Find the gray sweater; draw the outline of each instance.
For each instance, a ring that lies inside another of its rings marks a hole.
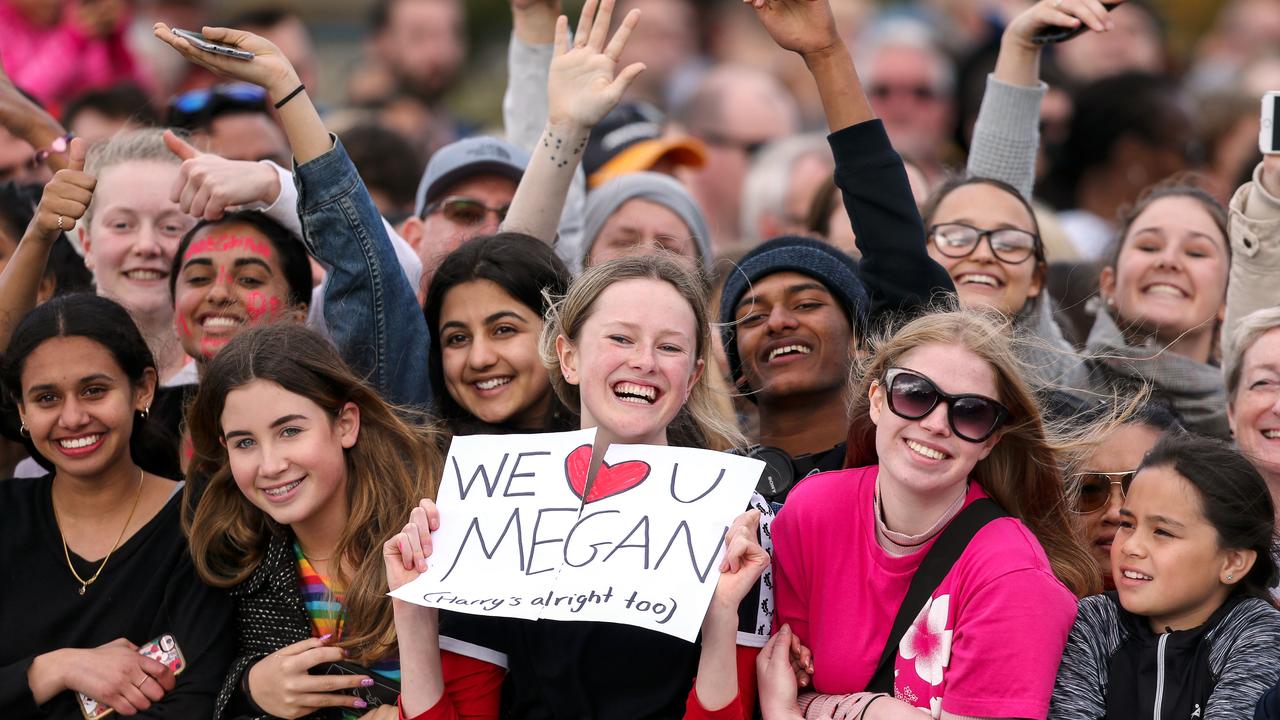
[[[1202,720],[1236,720],[1253,717],[1254,708],[1260,698],[1280,677],[1280,612],[1263,601],[1251,598],[1243,601],[1205,635],[1205,642],[1210,643],[1209,668],[1216,681]],[[1108,676],[1109,663],[1112,656],[1129,637],[1121,623],[1117,602],[1110,595],[1096,595],[1080,600],[1076,621],[1070,633],[1051,699],[1049,720],[1091,720],[1105,717],[1107,692],[1124,692],[1126,688],[1111,688]]]

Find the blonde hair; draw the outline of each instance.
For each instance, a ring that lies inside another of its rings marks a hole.
[[[172,165],[181,165],[181,160],[168,149],[163,140],[164,128],[144,128],[119,132],[109,138],[95,143],[87,153],[85,163],[85,172],[98,179],[104,171],[116,165],[134,161],[155,162]],[[95,204],[92,199],[84,215],[83,228],[90,224],[95,208]]]
[[[351,372],[328,340],[294,322],[243,330],[209,362],[188,416],[194,453],[187,477],[195,483],[208,479],[197,505],[184,507],[183,521],[195,567],[203,582],[216,587],[231,587],[247,581],[260,565],[272,536],[284,536],[287,531],[247,499],[232,478],[220,420],[228,393],[259,379],[311,400],[335,419],[348,402],[359,407],[360,423],[357,442],[344,452],[349,518],[339,537],[334,557],[337,579],[345,590],[343,602],[347,618],[340,646],[349,650],[352,658],[366,664],[392,655],[396,646],[391,604],[386,595],[381,545],[401,529],[409,511],[424,497],[434,497],[443,465],[439,447],[439,433],[431,426],[412,425]]]
[[[1008,321],[981,312],[952,310],[927,314],[909,322],[894,334],[870,340],[872,351],[860,367],[855,367],[846,467],[861,467],[878,463],[875,441],[876,427],[870,417],[870,388],[910,350],[927,345],[960,345],[984,360],[996,374],[997,399],[1009,409],[1012,416],[989,455],[975,464],[970,475],[1006,512],[1025,523],[1042,545],[1057,577],[1080,598],[1101,591],[1101,580],[1096,564],[1073,530],[1056,453],[1065,446],[1078,444],[1079,439],[1054,433],[1042,423],[1040,405],[1023,378],[1022,366],[1013,349]]]
[[[724,411],[725,404],[718,401],[710,375],[718,370],[712,351],[707,284],[700,275],[670,253],[654,255],[623,257],[586,269],[570,286],[566,296],[552,300],[540,339],[540,352],[543,364],[548,368],[553,389],[562,402],[571,409],[580,411],[581,401],[578,387],[565,380],[555,341],[560,335],[575,343],[583,326],[594,311],[595,303],[605,290],[617,282],[636,279],[657,280],[671,285],[689,305],[695,317],[696,347],[695,358],[703,361],[704,372],[694,385],[687,401],[671,424],[671,431],[676,437],[672,444],[685,444],[716,450],[745,447],[746,443],[731,414]]]

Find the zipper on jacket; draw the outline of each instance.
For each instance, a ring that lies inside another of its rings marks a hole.
[[[1154,702],[1154,707],[1153,720],[1162,720],[1162,704],[1165,680],[1165,647],[1170,633],[1165,633],[1160,636],[1157,649],[1157,668],[1156,691]]]

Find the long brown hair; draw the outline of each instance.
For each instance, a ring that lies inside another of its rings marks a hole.
[[[959,345],[979,356],[992,368],[997,378],[998,400],[1011,410],[1012,418],[989,455],[975,465],[970,475],[1006,512],[1025,523],[1042,545],[1057,577],[1080,598],[1101,591],[1101,581],[1096,565],[1072,529],[1064,493],[1063,480],[1055,452],[1059,448],[1041,420],[1040,406],[1022,376],[1021,366],[1009,338],[1008,321],[1001,322],[987,314],[973,311],[951,311],[926,314],[912,321],[890,336],[872,340],[873,350],[857,373],[852,396],[846,467],[862,467],[878,463],[875,441],[876,427],[870,417],[870,387],[910,350],[930,344]]]
[[[350,371],[331,344],[318,334],[294,323],[282,323],[246,330],[231,340],[208,364],[188,416],[194,452],[187,477],[209,481],[195,508],[185,507],[183,520],[196,570],[207,584],[226,588],[245,582],[260,565],[271,537],[288,533],[247,499],[234,482],[222,438],[221,418],[227,394],[256,380],[265,380],[316,403],[335,419],[346,403],[354,403],[360,410],[359,438],[345,453],[349,515],[335,552],[337,580],[345,588],[344,605],[347,619],[340,644],[359,662],[369,662],[389,656],[396,646],[391,604],[386,597],[381,545],[402,527],[408,512],[424,497],[434,497],[442,465],[436,429],[409,423]]]

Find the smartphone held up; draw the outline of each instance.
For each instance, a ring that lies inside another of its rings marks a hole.
[[[175,36],[185,39],[195,47],[203,51],[215,53],[241,60],[252,60],[255,54],[235,47],[207,40],[202,34],[186,30],[174,28],[172,31]]]
[[[1031,38],[1031,42],[1037,45],[1048,45],[1068,41],[1080,35],[1090,29],[1085,23],[1079,22],[1075,27],[1059,27],[1055,26],[1045,27],[1036,32]],[[1103,2],[1102,6],[1109,12],[1121,4],[1121,2]]]
[[[1280,91],[1273,91],[1265,94],[1262,99],[1259,145],[1261,152],[1265,154],[1280,154],[1280,101]]]

